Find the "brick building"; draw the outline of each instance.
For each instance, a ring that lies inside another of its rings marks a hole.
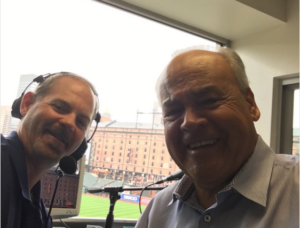
[[[116,180],[122,180],[126,182],[152,182],[161,178],[169,175],[179,169],[170,156],[167,149],[164,136],[163,124],[141,123],[127,123],[114,121],[110,121],[104,115],[92,140],[88,164],[88,172],[92,172],[96,174],[100,177]],[[92,134],[94,128],[91,128],[90,135]]]

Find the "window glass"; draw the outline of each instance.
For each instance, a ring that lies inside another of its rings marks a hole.
[[[299,89],[296,89],[294,92],[294,105],[293,122],[293,141],[292,150],[292,154],[296,154],[299,155],[300,144],[299,143],[300,134],[299,127],[300,129],[299,120],[300,116],[299,107],[300,102],[299,99]]]
[[[18,95],[20,76],[33,75],[32,79],[22,82],[26,85],[38,75],[63,71],[69,71],[84,76],[94,84],[98,92],[102,119],[87,152],[86,170],[84,184],[86,188],[95,186],[104,187],[110,182],[110,186],[125,186],[129,187],[142,186],[153,183],[178,170],[167,151],[165,143],[161,111],[157,102],[155,91],[156,80],[174,53],[178,50],[197,45],[217,45],[213,42],[187,33],[94,1],[66,0],[25,0],[18,0],[14,1],[2,0],[1,9],[1,105],[10,106]],[[109,199],[107,193],[91,194],[84,192],[82,199],[80,217],[106,217],[109,209]],[[114,218],[136,218],[140,216],[137,202],[122,200],[115,205]],[[156,191],[143,191],[142,210],[155,194]],[[128,191],[121,194],[138,196],[140,191]],[[89,133],[93,131],[94,122]],[[88,178],[92,176],[97,178]]]

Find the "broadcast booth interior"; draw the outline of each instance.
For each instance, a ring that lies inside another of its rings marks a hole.
[[[47,27],[47,33],[42,33],[44,42],[40,47],[47,46],[55,47],[57,58],[53,58],[53,62],[45,61],[51,69],[49,72],[55,72],[51,67],[58,61],[58,70],[68,70],[88,62],[87,69],[81,76],[90,75],[97,83],[92,82],[99,94],[100,111],[103,118],[96,128],[94,121],[88,134],[95,133],[84,155],[77,163],[77,170],[75,174],[64,174],[58,183],[51,213],[54,227],[65,227],[80,228],[93,227],[134,228],[140,213],[139,206],[145,208],[157,191],[144,191],[144,196],[142,190],[122,190],[133,187],[145,187],[148,182],[162,181],[179,169],[170,156],[165,142],[163,123],[154,114],[148,127],[138,120],[143,115],[138,108],[134,110],[133,121],[109,118],[117,114],[107,112],[118,110],[115,106],[124,107],[120,113],[124,116],[132,110],[126,108],[142,97],[145,103],[150,93],[155,96],[155,82],[167,63],[160,60],[163,55],[169,58],[177,51],[207,42],[224,47],[229,47],[239,54],[244,63],[255,98],[262,114],[260,120],[254,124],[257,131],[276,153],[281,150],[287,151],[290,149],[282,149],[284,141],[295,143],[295,150],[299,150],[299,136],[293,138],[292,131],[299,135],[299,128],[293,129],[290,116],[287,121],[283,112],[290,113],[293,108],[284,104],[291,104],[282,96],[284,88],[289,85],[299,87],[299,0],[283,0],[278,1],[262,0],[258,1],[244,0],[227,1],[219,0],[162,1],[112,0],[70,1],[68,6],[63,5],[62,1],[55,6],[59,13],[47,9],[54,1],[43,3],[25,4],[17,13],[13,8],[8,12],[16,17],[18,13],[34,8],[37,12],[47,16],[34,17],[33,21],[39,20],[46,25],[38,29],[22,17],[18,17],[18,26],[26,28],[26,36],[8,37],[16,43],[29,42],[24,38],[33,39],[27,31],[35,31]],[[51,203],[57,178],[56,167],[52,167],[41,181],[41,197],[48,210]],[[66,53],[72,55],[72,50],[77,58],[69,65],[59,58]],[[195,43],[180,43],[176,36],[182,36],[197,37]],[[145,38],[138,36],[147,33],[141,29],[148,27],[160,27]],[[65,25],[62,36],[51,30],[61,24]],[[124,16],[131,17],[132,22],[138,21],[137,26],[133,23],[122,24]],[[105,20],[97,17],[102,14],[102,10],[112,12]],[[134,72],[141,64],[136,62],[141,59],[146,63],[138,73]],[[133,91],[135,97],[123,101],[123,96]],[[108,67],[111,74],[103,74],[97,69]],[[89,40],[76,40],[78,34],[84,34]],[[109,54],[102,52],[103,44],[111,49]],[[141,53],[132,51],[135,45],[140,49],[146,49]],[[165,30],[174,35],[165,41]],[[159,110],[156,103],[150,105],[149,110]],[[116,98],[108,106],[105,102],[111,97]],[[139,75],[139,81],[131,78],[134,73]],[[76,9],[78,3],[83,1],[84,7]],[[145,47],[153,49],[155,54],[148,52]],[[9,20],[1,20],[10,28]],[[155,73],[151,70],[157,66],[160,68]],[[88,12],[90,17],[78,16]],[[7,12],[7,5],[3,5],[2,10]],[[31,68],[26,68],[25,74],[30,73]],[[114,31],[118,31],[119,35],[110,35]],[[117,74],[117,68],[121,68],[123,72]],[[160,185],[164,187],[171,184],[167,182]],[[71,41],[63,41],[64,35]],[[109,213],[114,213],[110,218],[108,227]],[[90,202],[85,201],[88,197],[92,198]],[[22,55],[22,61],[33,61],[25,59]],[[140,206],[141,198],[145,203]],[[10,61],[15,64],[15,57]],[[133,40],[136,44],[128,43]],[[79,74],[83,72],[73,70]],[[294,147],[291,143],[288,148]],[[171,42],[172,48],[168,46]],[[49,69],[39,69],[45,71]]]

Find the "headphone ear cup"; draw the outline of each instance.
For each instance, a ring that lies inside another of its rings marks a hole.
[[[87,148],[87,142],[85,138],[84,138],[83,142],[81,144],[77,149],[77,150],[73,152],[70,156],[71,156],[77,161],[83,156]]]
[[[11,113],[12,117],[13,117],[17,118],[22,119],[22,116],[20,112],[20,108],[23,96],[20,97],[13,102]]]

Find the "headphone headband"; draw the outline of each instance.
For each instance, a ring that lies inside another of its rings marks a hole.
[[[53,74],[48,73],[47,74],[41,75],[33,79],[33,81],[25,88],[20,97],[16,99],[13,103],[11,113],[12,117],[19,118],[17,119],[22,119],[23,116],[22,115],[20,112],[20,108],[23,97],[26,91],[32,83],[36,82],[39,84],[43,83],[46,79],[59,73],[51,73]],[[77,161],[82,157],[85,152],[87,148],[87,143],[91,140],[97,129],[98,123],[100,122],[101,118],[101,116],[99,112],[97,112],[94,119],[96,122],[96,126],[91,136],[87,141],[84,137],[84,139],[80,146],[78,147],[76,151],[71,154],[72,157]],[[97,98],[97,94],[94,93],[94,90],[93,92],[94,94]],[[59,72],[62,73],[68,73],[66,72]]]

